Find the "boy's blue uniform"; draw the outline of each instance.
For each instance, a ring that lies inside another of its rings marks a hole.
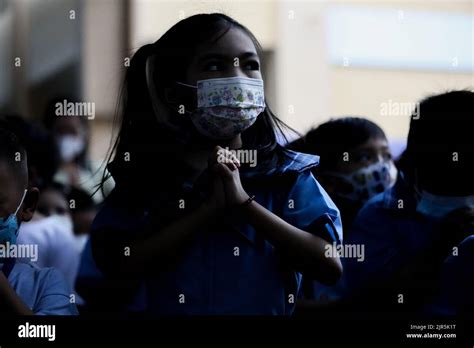
[[[345,294],[350,294],[364,288],[381,283],[388,280],[409,260],[432,245],[433,241],[438,237],[433,221],[416,212],[417,200],[404,178],[401,172],[394,187],[372,198],[361,210],[355,219],[351,233],[345,242],[349,244],[363,244],[365,248],[365,262],[359,262],[354,258],[343,258],[344,273],[342,280]]]
[[[319,286],[315,292],[315,299],[328,298],[334,301],[348,299],[369,293],[393,278],[402,267],[410,267],[410,261],[431,247],[440,238],[440,231],[437,220],[417,213],[417,199],[401,172],[394,187],[372,198],[360,211],[355,221],[349,237],[345,240],[345,244],[360,244],[365,246],[365,258],[363,262],[358,262],[357,258],[341,258],[344,270],[343,275],[336,285],[331,287]],[[458,247],[459,251],[459,256],[450,256],[443,262],[439,283],[439,294],[433,301],[425,306],[424,312],[429,314],[446,315],[465,314],[466,310],[473,313],[474,303],[472,294],[474,290],[474,236],[466,238]]]
[[[452,316],[461,315],[466,315],[474,319],[474,235],[471,235],[462,241],[458,246],[457,255],[452,255],[447,258],[443,264],[441,271],[439,284],[440,288],[438,296],[429,304],[425,307],[425,312],[432,315],[448,315]]]
[[[52,268],[39,268],[29,263],[17,262],[13,264],[7,261],[0,265],[2,270],[5,271],[9,282],[11,286],[26,305],[33,311],[35,315],[78,315],[77,309],[71,298],[72,293],[68,287],[64,278],[60,272]]]
[[[200,231],[191,246],[183,253],[174,267],[158,274],[151,274],[143,280],[146,290],[145,306],[152,315],[188,314],[193,315],[286,315],[292,314],[300,288],[301,274],[290,269],[280,258],[274,247],[249,225],[242,222],[232,224],[224,220],[206,231]],[[255,195],[256,201],[289,223],[301,229],[319,236],[332,243],[342,239],[342,227],[338,209],[312,175],[310,169],[318,164],[319,157],[288,151],[285,163],[265,173],[249,170],[241,170],[241,178],[248,195]],[[133,238],[133,234],[148,222],[147,211],[134,215],[129,212],[130,201],[116,190],[108,199],[94,222],[92,240],[94,244],[94,234],[106,230],[115,232],[104,239],[123,238],[124,244]],[[198,185],[183,184],[182,192],[175,197],[186,197],[185,203],[192,206],[193,198],[204,196]],[[171,202],[163,200],[153,212],[160,214],[160,206],[166,213]],[[101,245],[93,245],[96,258],[107,257],[100,254],[103,249]],[[179,203],[175,201],[171,205],[177,207]],[[167,213],[162,218],[166,220]]]

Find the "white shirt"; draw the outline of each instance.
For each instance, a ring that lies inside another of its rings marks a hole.
[[[80,252],[77,247],[77,243],[73,231],[73,227],[70,218],[63,216],[54,215],[52,216],[43,218],[29,222],[25,222],[20,225],[17,244],[24,244],[37,245],[38,254],[36,260],[23,260],[31,262],[40,268],[51,267],[55,268],[61,272],[65,278],[69,288],[74,289],[74,285],[78,270],[80,259]]]

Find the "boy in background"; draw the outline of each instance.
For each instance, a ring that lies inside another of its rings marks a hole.
[[[6,258],[1,254],[0,265],[0,313],[10,315],[77,315],[77,308],[70,299],[71,292],[61,274],[53,268],[40,269],[30,263],[17,262],[15,258]],[[0,126],[0,244],[7,247],[15,244],[20,223],[31,220],[35,210],[39,196],[38,188],[28,188],[28,174],[26,152],[13,133]]]

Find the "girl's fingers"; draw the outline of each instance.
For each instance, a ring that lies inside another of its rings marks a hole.
[[[220,163],[216,163],[214,166],[216,172],[221,175],[224,179],[232,179],[232,171],[226,164]]]
[[[226,166],[232,171],[236,170],[237,168],[236,164],[233,162],[228,162],[230,163],[225,163]]]
[[[212,167],[215,163],[219,162],[220,157],[220,153],[221,153],[223,149],[219,146],[216,146],[213,150],[209,158],[208,163],[209,167]]]
[[[234,170],[240,168],[241,165],[240,162],[235,155],[230,151],[219,146],[216,146],[213,151],[210,158],[208,163],[209,167],[211,167],[216,163],[221,163],[226,165],[229,169],[233,171]]]
[[[240,167],[240,163],[236,156],[231,152],[227,150],[223,150],[223,156],[222,156],[224,160],[223,163],[227,164],[232,170],[236,169]]]

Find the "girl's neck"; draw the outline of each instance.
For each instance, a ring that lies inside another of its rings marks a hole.
[[[242,146],[242,142],[240,134],[237,135],[237,136],[229,140],[222,143],[223,144],[218,144],[222,147],[227,147],[230,149],[234,149],[241,148]]]

